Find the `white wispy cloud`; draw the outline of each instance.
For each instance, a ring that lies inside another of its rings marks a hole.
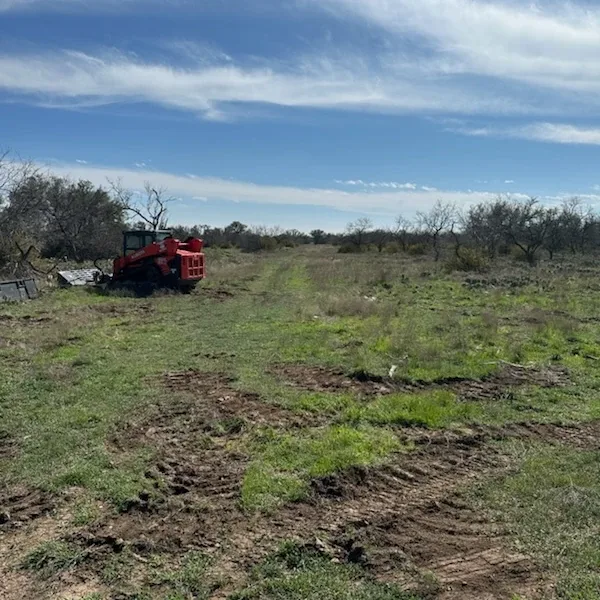
[[[182,175],[160,171],[89,165],[52,163],[39,165],[54,173],[74,179],[84,179],[106,188],[109,181],[120,180],[123,186],[140,193],[147,181],[166,189],[170,195],[184,200],[187,214],[187,222],[198,222],[202,217],[202,208],[198,203],[198,214],[194,213],[194,202],[222,201],[257,204],[322,207],[355,214],[366,214],[387,219],[401,214],[412,219],[418,211],[426,211],[438,201],[455,203],[461,209],[476,203],[495,199],[503,190],[439,190],[427,187],[414,190],[387,189],[383,191],[359,190],[350,192],[333,188],[310,188],[256,184],[251,182],[209,177]],[[538,196],[538,200],[549,205],[557,205],[566,199],[576,195],[591,205],[600,206],[600,194],[565,193],[551,196]],[[529,199],[531,194],[516,191],[509,196],[517,200]]]
[[[519,130],[514,131],[514,135],[528,139],[547,142],[567,144],[600,145],[600,128],[588,127],[581,127],[565,124],[543,123],[538,123],[523,127]]]
[[[292,45],[286,58],[232,57],[217,47],[187,40],[156,42],[168,55],[161,60],[110,51],[91,53],[75,51],[26,53],[11,51],[0,55],[0,89],[7,97],[49,107],[86,108],[124,102],[143,102],[193,113],[210,120],[226,121],[274,107],[311,108],[408,114],[449,115],[531,116],[531,120],[567,120],[572,116],[598,116],[597,96],[600,91],[600,8],[588,3],[562,2],[525,3],[512,0],[297,0],[287,3],[272,3],[279,12],[290,9],[328,11],[329,17],[354,20],[371,32],[378,30],[382,49],[374,55],[372,46],[353,43],[351,51],[340,45],[314,43],[311,56],[295,54]],[[598,144],[597,130],[543,122],[499,132],[495,127],[472,128],[461,132],[479,136],[502,135],[546,142]],[[97,10],[111,6],[143,8],[150,3],[176,10],[202,4],[185,0],[0,0],[0,11],[23,8],[77,6]]]
[[[76,163],[84,165],[88,164],[88,162],[84,160],[80,159],[76,159]]]
[[[503,182],[506,184],[513,184],[516,182],[513,180],[508,179]]]
[[[382,59],[375,65],[359,55],[299,57],[288,63],[264,60],[260,65],[235,64],[225,59],[209,64],[203,62],[194,67],[183,68],[158,62],[148,62],[112,51],[98,56],[76,51],[65,52],[18,55],[0,54],[0,89],[17,97],[50,107],[86,107],[121,102],[146,102],[193,112],[209,119],[224,119],[236,104],[347,110],[363,110],[392,113],[523,114],[538,113],[539,109],[526,101],[504,97],[496,93],[463,88],[450,82],[424,78],[418,74]]]
[[[563,144],[590,145],[600,145],[600,127],[584,127],[561,123],[554,123],[542,122],[513,127],[499,127],[495,126],[485,127],[454,127],[447,130],[466,135],[480,137],[503,137],[524,139],[532,141]]]
[[[377,26],[391,35],[400,38],[411,38],[429,49],[426,58],[414,63],[416,67],[431,74],[460,75],[476,75],[514,80],[535,86],[593,94],[600,91],[600,9],[590,3],[558,2],[530,3],[502,0],[304,0],[315,6],[325,6],[339,16],[349,15]]]
[[[367,187],[372,188],[381,188],[405,190],[413,190],[417,189],[417,185],[413,183],[387,182],[367,182],[360,179],[355,180],[334,180],[338,185]]]
[[[159,171],[75,164],[53,164],[48,167],[55,174],[91,181],[97,185],[107,186],[109,181],[120,180],[125,187],[134,190],[142,190],[146,181],[166,189],[173,196],[200,202],[217,201],[279,205],[300,205],[331,208],[341,211],[377,215],[388,217],[400,214],[411,218],[419,211],[427,210],[439,200],[454,203],[461,207],[496,198],[499,191],[493,190],[480,191],[474,190],[436,190],[432,188],[412,190],[387,189],[383,191],[359,190],[351,192],[333,188],[307,188],[288,186],[262,185],[249,182],[210,177],[182,175]],[[579,195],[591,203],[600,204],[600,195]],[[555,204],[568,195],[539,198]],[[510,194],[513,199],[527,199],[530,195],[520,192]]]

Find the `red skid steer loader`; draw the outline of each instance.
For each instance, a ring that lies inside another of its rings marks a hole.
[[[114,288],[128,288],[141,294],[151,293],[158,288],[176,289],[184,293],[190,293],[199,281],[205,279],[205,255],[203,251],[203,241],[196,238],[190,238],[183,242],[173,238],[170,231],[147,231],[142,230],[123,232],[123,255],[114,260],[112,276],[101,275],[97,283]]]

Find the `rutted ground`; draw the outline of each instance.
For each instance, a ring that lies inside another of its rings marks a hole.
[[[170,401],[158,404],[151,415],[129,423],[111,442],[114,452],[127,452],[141,445],[155,448],[155,460],[147,475],[156,488],[132,500],[120,515],[108,513],[91,526],[69,532],[53,529],[44,514],[52,509],[52,500],[34,490],[2,498],[11,518],[3,529],[4,545],[13,548],[32,548],[32,539],[51,539],[57,535],[82,549],[86,557],[68,578],[54,583],[57,589],[68,590],[79,581],[95,580],[110,557],[127,549],[143,563],[156,553],[174,557],[195,549],[215,557],[223,584],[214,597],[224,597],[244,582],[244,574],[285,540],[296,539],[334,560],[359,564],[383,581],[401,582],[407,588],[431,598],[506,598],[517,592],[535,598],[549,585],[530,558],[511,551],[503,532],[462,497],[462,490],[479,481],[511,470],[511,463],[494,442],[509,438],[567,444],[588,450],[600,447],[600,422],[579,425],[523,424],[506,427],[478,427],[456,432],[410,429],[399,436],[416,447],[409,454],[397,454],[383,467],[355,468],[311,481],[311,495],[304,501],[287,505],[270,515],[249,514],[240,507],[240,489],[249,458],[238,444],[249,428],[268,425],[274,427],[306,427],[303,417],[262,401],[258,396],[238,391],[231,380],[220,375],[189,371],[165,374],[161,384],[175,393]],[[16,600],[20,585],[13,589],[6,584],[5,597]],[[29,527],[9,533],[8,529],[29,522]]]

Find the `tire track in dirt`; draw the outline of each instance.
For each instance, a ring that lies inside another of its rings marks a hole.
[[[14,528],[18,528],[47,514],[54,509],[55,503],[51,494],[35,488],[24,485],[16,485],[0,491],[0,533]]]
[[[316,543],[335,559],[365,564],[379,579],[404,583],[408,587],[429,597],[472,600],[509,598],[516,592],[535,599],[546,589],[547,583],[529,558],[510,551],[508,541],[499,529],[464,500],[460,491],[487,477],[508,473],[513,467],[509,458],[491,443],[495,440],[513,438],[571,445],[587,450],[600,449],[600,421],[579,426],[521,424],[506,428],[481,428],[473,433],[453,434],[446,432],[414,438],[418,446],[415,452],[395,457],[392,464],[374,468],[357,468],[313,481],[313,492],[310,502],[288,505],[272,517],[263,517],[239,529],[229,544],[238,556],[232,560],[231,571],[246,570],[259,559],[257,548],[273,550],[281,540],[295,539]],[[423,584],[423,570],[434,572],[439,587],[432,591],[430,582]]]
[[[403,429],[398,434],[416,447],[412,452],[395,455],[387,465],[369,468],[355,468],[311,482],[311,496],[305,501],[287,505],[271,515],[247,514],[240,509],[240,490],[249,458],[235,448],[246,428],[257,424],[289,428],[318,424],[234,388],[232,380],[221,375],[190,371],[166,374],[161,382],[172,393],[149,414],[126,425],[110,442],[113,452],[126,452],[148,445],[156,450],[156,462],[146,475],[160,489],[161,501],[146,493],[132,500],[123,514],[107,514],[97,523],[66,538],[93,550],[94,560],[80,567],[92,575],[101,568],[103,558],[128,546],[141,556],[162,552],[176,557],[189,550],[200,550],[215,557],[219,573],[232,582],[217,594],[220,599],[244,581],[247,572],[283,541],[292,539],[314,545],[335,560],[362,564],[379,579],[398,582],[430,598],[504,599],[514,592],[537,597],[545,582],[530,559],[511,552],[503,532],[466,502],[459,491],[485,478],[508,473],[513,466],[494,441],[511,438],[565,444],[586,450],[600,448],[600,422],[576,425],[518,424],[502,427],[475,427],[458,432]],[[428,570],[435,573],[435,586],[422,575]],[[21,531],[15,531],[11,541],[17,544]]]
[[[161,384],[173,395],[157,405],[150,415],[126,425],[110,442],[116,452],[126,452],[142,446],[154,448],[155,462],[146,474],[160,492],[158,502],[149,493],[130,500],[126,512],[95,528],[84,541],[95,544],[94,539],[116,538],[132,544],[139,552],[150,550],[173,552],[194,547],[214,552],[235,524],[247,518],[238,506],[242,484],[249,457],[239,449],[241,439],[251,427],[260,426],[293,429],[323,422],[319,417],[300,415],[260,400],[258,395],[241,391],[233,387],[234,380],[221,374],[185,371],[168,373],[161,378]]]

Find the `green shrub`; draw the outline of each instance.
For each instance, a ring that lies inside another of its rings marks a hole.
[[[268,251],[277,249],[278,243],[276,239],[272,237],[268,236],[261,236],[260,241],[260,246],[262,250],[266,250]]]
[[[346,243],[341,245],[338,249],[338,253],[347,254],[358,253],[362,253],[366,249],[362,246],[358,246],[353,244]]]
[[[536,255],[532,256],[528,256],[521,248],[517,246],[513,246],[510,252],[510,256],[515,260],[520,262],[524,262],[531,265],[535,265],[538,261],[538,256]]]
[[[421,243],[415,243],[417,244],[412,244],[408,246],[406,251],[409,255],[414,256],[421,256],[425,255],[428,251],[428,245]]]
[[[391,242],[387,244],[386,244],[384,249],[386,253],[391,254],[395,254],[399,253],[403,250],[402,249],[401,245],[397,242]]]
[[[458,271],[467,272],[484,272],[490,269],[489,259],[481,252],[475,249],[469,248],[463,248],[459,250],[458,254],[455,254],[446,261],[444,266],[448,272]]]

